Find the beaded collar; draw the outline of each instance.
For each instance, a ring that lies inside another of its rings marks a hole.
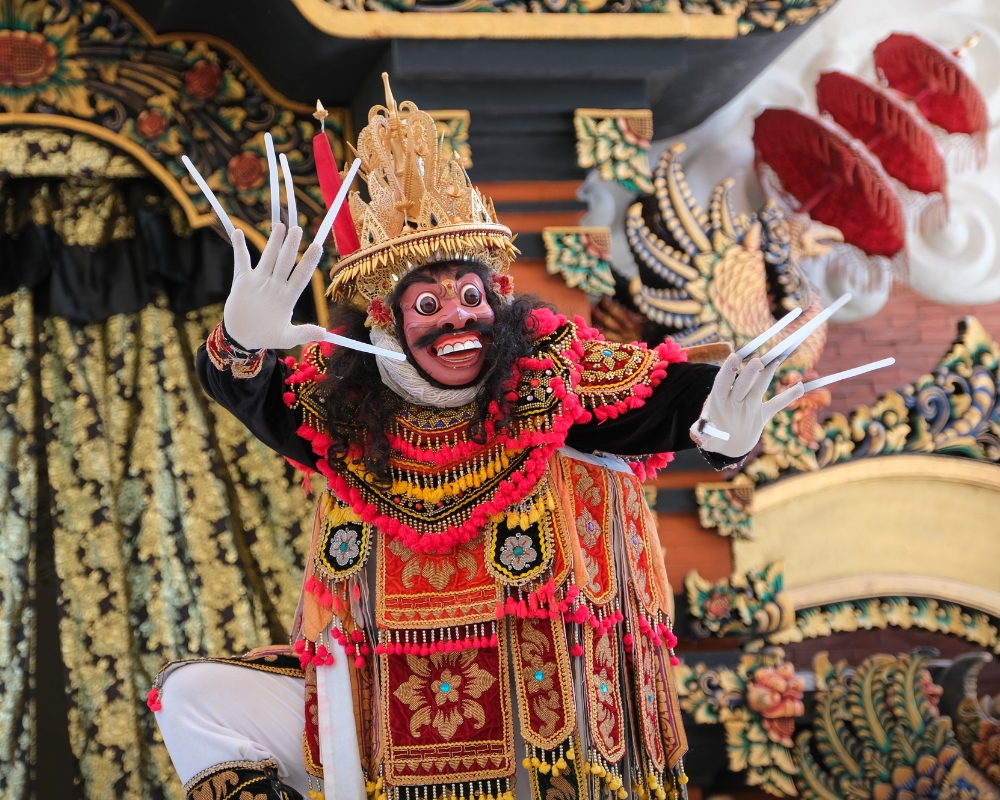
[[[664,376],[667,363],[684,359],[679,348],[663,345],[650,351],[641,346],[606,342],[579,319],[574,323],[543,309],[533,313],[539,330],[532,356],[518,360],[506,399],[513,409],[508,430],[497,431],[492,421],[498,409],[491,407],[485,426],[485,443],[473,442],[468,432],[474,409],[471,405],[446,410],[406,404],[389,429],[391,486],[379,486],[359,455],[331,465],[325,457],[329,442],[324,430],[322,406],[313,398],[317,376],[323,373],[331,347],[324,342],[308,349],[287,382],[293,388],[285,397],[287,404],[302,411],[304,423],[299,431],[320,457],[317,465],[335,496],[361,518],[410,549],[422,553],[445,552],[476,537],[491,520],[535,505],[534,491],[544,475],[547,460],[563,443],[572,424],[610,417],[641,405]]]

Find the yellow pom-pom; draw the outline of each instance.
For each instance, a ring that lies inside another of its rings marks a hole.
[[[567,750],[565,755],[566,759],[571,761],[575,760],[575,751],[572,747]]]
[[[553,765],[551,769],[551,774],[553,778],[559,777],[560,772],[557,766]]]
[[[647,776],[647,784],[650,790],[655,792],[658,787],[658,783],[655,775],[650,772]]]
[[[568,770],[568,766],[564,758],[559,758],[554,766],[558,768],[559,770],[564,772]]]
[[[678,781],[681,785],[685,785],[689,782],[689,778],[686,774],[682,773],[679,778]]]
[[[550,774],[551,766],[548,762],[544,762],[539,765],[538,770],[543,774]]]
[[[542,762],[534,755],[531,759],[531,766],[536,769],[540,768]]]
[[[626,800],[628,796],[627,790],[623,787],[618,789],[617,796],[620,800]]]
[[[530,758],[526,757],[522,760],[522,765],[524,769],[529,769],[532,767],[532,763]]]
[[[656,795],[659,800],[665,800],[666,793],[662,786],[656,789]]]
[[[366,781],[366,792],[369,796],[374,794],[376,790],[376,786],[375,782],[371,781]],[[310,798],[314,797],[314,790],[310,790]]]

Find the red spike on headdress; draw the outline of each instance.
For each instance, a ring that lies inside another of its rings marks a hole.
[[[318,179],[325,203],[329,209],[342,184],[332,148],[323,128],[314,136],[312,141]],[[360,249],[360,244],[352,217],[346,201],[338,212],[333,228],[339,254],[342,258]],[[325,119],[326,112],[317,100],[317,118]],[[318,116],[322,113],[323,117]]]

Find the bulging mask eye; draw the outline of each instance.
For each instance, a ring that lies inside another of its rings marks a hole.
[[[437,297],[433,293],[425,292],[418,296],[415,303],[415,308],[418,313],[425,316],[431,316],[439,310],[439,302]]]
[[[464,306],[474,307],[480,305],[482,298],[482,294],[479,288],[473,284],[468,284],[461,289],[461,300]]]

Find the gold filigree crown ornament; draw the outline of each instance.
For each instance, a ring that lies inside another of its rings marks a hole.
[[[387,74],[383,73],[387,105],[371,108],[367,125],[358,136],[357,153],[363,164],[359,174],[367,184],[370,201],[366,204],[357,192],[351,192],[349,204],[361,248],[343,257],[333,268],[328,294],[335,302],[351,301],[361,307],[392,292],[397,282],[410,271],[435,262],[477,261],[497,275],[504,274],[518,253],[512,242],[511,230],[498,223],[493,205],[472,185],[463,167],[455,159],[442,161],[434,118],[407,100],[397,106],[390,89]]]

